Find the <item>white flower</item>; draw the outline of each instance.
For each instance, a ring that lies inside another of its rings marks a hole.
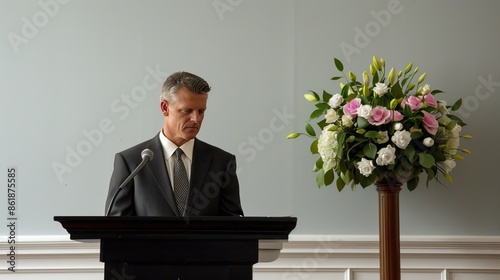
[[[447,126],[451,121],[451,119],[445,115],[443,115],[438,118],[440,119],[437,119],[438,123],[443,124],[441,125]]]
[[[455,125],[453,129],[450,131],[454,134],[453,135],[458,137],[459,136],[459,132],[461,132],[462,128],[461,126],[457,124],[458,125]]]
[[[439,112],[443,115],[448,115],[449,113],[448,109],[446,108],[447,102],[444,100],[439,100],[438,103],[438,108],[437,108]]]
[[[327,123],[332,123],[338,120],[339,116],[336,111],[337,110],[332,109],[328,109],[325,116],[326,122]]]
[[[422,89],[422,95],[425,95],[431,92],[431,89],[429,84],[426,84]]]
[[[318,139],[318,151],[323,161],[323,169],[326,171],[336,167],[336,153],[338,148],[337,137],[338,131],[331,131],[327,130],[332,126],[328,124],[323,130],[321,134]]]
[[[407,147],[411,140],[411,133],[405,130],[401,130],[403,131],[396,131],[392,137],[391,136],[391,141],[398,147],[401,149],[405,149]]]
[[[396,149],[390,145],[387,145],[387,147],[381,149],[377,152],[378,156],[376,160],[377,165],[382,166],[386,165],[393,164],[395,163],[396,155],[395,156]]]
[[[445,173],[450,173],[452,169],[456,166],[456,164],[455,160],[451,159],[448,159],[442,162],[438,162],[438,165],[442,168]]]
[[[342,125],[346,127],[352,127],[353,125],[352,119],[347,115],[343,115],[341,121],[342,119]]]
[[[385,84],[381,83],[376,83],[374,88],[372,89],[378,94],[376,95],[382,96],[386,93],[387,93],[389,89]]]
[[[461,126],[457,124],[452,130],[448,131],[447,132],[447,137],[448,137],[445,149],[444,151],[447,159],[451,159],[451,157],[457,153],[457,150],[459,146],[460,142],[459,132],[461,131]]]
[[[329,104],[331,108],[336,108],[340,106],[340,105],[343,101],[343,97],[339,94],[335,94],[329,99],[328,104]]]
[[[375,167],[373,164],[372,160],[369,160],[365,158],[362,158],[360,162],[357,163],[358,168],[361,174],[367,177],[372,174],[372,173],[375,168]]]
[[[379,131],[378,134],[379,134],[379,138],[376,140],[378,144],[382,144],[387,142],[389,140],[388,131]]]
[[[358,116],[362,117],[366,119],[368,119],[371,115],[372,110],[372,106],[370,105],[362,105],[362,106],[358,108],[357,112]]]
[[[403,127],[404,126],[400,123],[396,123],[394,124],[394,128],[396,131],[400,131]]]
[[[434,140],[430,137],[428,137],[423,140],[423,144],[427,147],[432,147],[434,144]]]

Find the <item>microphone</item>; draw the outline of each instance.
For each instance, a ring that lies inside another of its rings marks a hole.
[[[141,153],[142,160],[140,163],[130,174],[123,182],[118,188],[114,194],[106,212],[106,216],[109,216],[112,208],[119,192],[141,171],[147,163],[153,159],[154,153],[149,149],[144,149]]]

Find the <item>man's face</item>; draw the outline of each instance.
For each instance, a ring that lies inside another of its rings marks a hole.
[[[164,123],[163,132],[166,137],[178,146],[180,146],[189,140],[195,138],[199,131],[204,117],[204,113],[206,109],[206,104],[208,96],[207,94],[197,94],[192,92],[185,88],[178,89],[178,91],[174,102],[161,101],[160,105],[164,116]]]

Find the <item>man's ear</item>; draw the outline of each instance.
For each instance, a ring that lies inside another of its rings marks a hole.
[[[166,100],[162,100],[160,104],[160,106],[162,113],[164,116],[168,116],[168,102]]]

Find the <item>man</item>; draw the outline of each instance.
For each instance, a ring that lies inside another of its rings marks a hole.
[[[106,209],[110,208],[110,215],[115,216],[226,216],[230,215],[241,216],[243,213],[240,202],[239,185],[236,173],[236,161],[234,156],[218,148],[208,144],[196,138],[203,120],[210,86],[205,80],[193,74],[186,72],[176,72],[168,77],[163,85],[160,106],[164,119],[164,124],[160,133],[153,138],[116,154],[106,204]],[[109,205],[119,186],[126,178],[141,162],[141,152],[146,149],[150,149],[154,154],[152,159],[118,194],[112,206]],[[176,179],[177,173],[181,179]]]

